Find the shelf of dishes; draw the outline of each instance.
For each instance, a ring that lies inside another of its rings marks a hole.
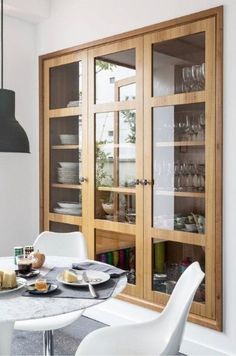
[[[56,178],[58,183],[67,184],[80,184],[81,182],[80,175],[79,177],[80,167],[80,162],[57,162],[56,173]]]
[[[183,215],[182,213],[177,213],[173,215],[162,215],[154,216],[153,221],[153,226],[154,228],[171,230],[176,230],[186,232],[196,233],[203,234],[205,233],[206,220],[204,215],[202,214],[191,213],[187,215]]]
[[[131,224],[135,224],[136,222],[136,213],[134,208],[127,208],[124,206],[120,206],[119,209],[116,210],[115,208],[115,204],[113,203],[108,203],[102,202],[102,208],[104,211],[106,215],[104,217],[100,217],[100,218],[104,218],[107,220],[112,221],[125,222]]]
[[[202,269],[204,270],[205,262],[205,255],[202,247],[172,242],[168,242],[164,240],[154,240],[153,247],[153,260],[152,283],[152,290],[155,291],[168,294],[171,294],[174,288],[176,283],[182,274],[189,265],[195,261],[199,261]],[[197,291],[194,299],[195,301],[205,303],[205,284],[204,280]]]
[[[114,266],[122,269],[126,271],[127,271],[127,275],[128,283],[133,284],[135,284],[135,278],[136,280],[135,271],[135,247],[130,247],[123,249],[115,250],[99,254],[96,257],[97,260],[101,262],[110,264]]]
[[[179,264],[175,264],[173,263],[167,270],[167,274],[165,273],[153,273],[152,290],[158,292],[165,293],[170,295],[172,293],[175,286],[180,276],[186,268],[187,265],[190,264],[188,259],[185,260],[184,260]],[[206,302],[205,301],[205,285],[203,282],[198,288],[195,295],[194,300],[194,301],[202,303]],[[176,272],[176,277],[175,275]]]

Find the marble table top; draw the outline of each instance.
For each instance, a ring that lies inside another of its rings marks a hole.
[[[23,320],[53,316],[87,308],[96,305],[105,301],[106,300],[90,299],[58,298],[23,297],[22,294],[23,289],[20,290],[0,295],[0,321],[12,321]],[[47,256],[45,264],[42,273],[47,271],[54,266],[59,267],[71,267],[71,264],[75,262],[80,262],[81,261],[75,258],[61,257]],[[15,269],[13,258],[0,257],[0,268],[8,268]],[[120,293],[125,287],[127,283],[127,279],[124,275],[119,281],[113,293],[113,297]]]

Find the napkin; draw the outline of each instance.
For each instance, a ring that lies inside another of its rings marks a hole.
[[[121,269],[108,264],[92,262],[83,262],[81,263],[73,263],[72,266],[73,269],[82,270],[87,270],[89,269],[98,271],[105,272],[109,274],[111,278],[115,278],[127,274],[127,271]]]

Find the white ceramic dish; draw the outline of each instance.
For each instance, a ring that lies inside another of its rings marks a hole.
[[[61,144],[66,145],[71,145],[78,144],[78,135],[70,134],[61,134],[59,135],[61,143]]]
[[[10,289],[6,289],[0,290],[0,295],[7,293],[10,293],[18,290],[22,288],[27,285],[27,283],[26,279],[18,277],[16,277],[17,287]]]
[[[112,203],[102,203],[103,210],[106,211],[104,212],[110,215],[112,215],[114,211],[114,204]]]
[[[194,224],[185,224],[185,227],[188,232],[196,232],[197,230],[197,226]]]
[[[62,208],[58,207],[53,209],[55,213],[63,214],[68,215],[72,215],[81,216],[82,214],[82,209],[76,209]]]
[[[57,163],[61,166],[59,167],[71,169],[75,169],[79,168],[79,163],[75,162],[59,162]]]
[[[105,282],[109,280],[110,279],[110,275],[107,273],[99,271],[93,270],[86,270],[87,275],[91,284],[93,285],[97,285]],[[63,277],[63,272],[57,276],[57,280],[62,283],[66,285],[82,287],[80,286],[86,286],[88,285],[83,279],[77,282],[71,283],[65,282],[62,277]],[[85,271],[83,270],[74,270],[76,274],[81,275]]]
[[[72,209],[80,209],[82,208],[82,204],[77,202],[63,201],[59,202],[56,203],[62,208],[69,209],[67,208]]]

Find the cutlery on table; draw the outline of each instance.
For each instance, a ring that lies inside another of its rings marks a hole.
[[[89,290],[93,298],[96,298],[97,296],[94,288],[91,284],[86,272],[84,271],[82,274],[83,279],[85,283],[89,286]]]

